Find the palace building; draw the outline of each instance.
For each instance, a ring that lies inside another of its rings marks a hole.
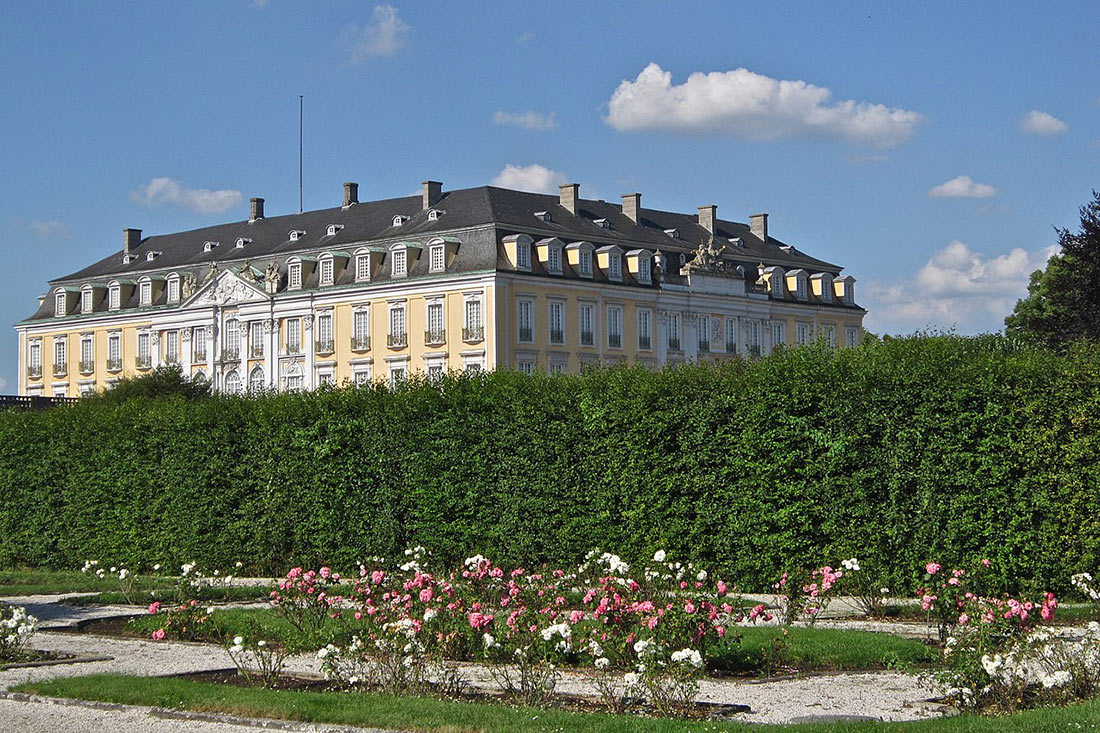
[[[640,193],[623,195],[621,204],[580,198],[578,184],[562,185],[558,196],[487,187],[444,191],[440,182],[426,181],[421,195],[360,203],[357,183],[345,183],[342,206],[297,214],[266,217],[262,198],[252,199],[249,220],[145,238],[140,229],[124,229],[123,249],[83,269],[52,281],[35,314],[15,325],[19,340],[19,394],[77,396],[110,386],[117,379],[171,363],[227,392],[276,389],[292,392],[332,384],[404,379],[408,374],[498,368],[573,374],[589,364],[624,363],[656,367],[687,361],[748,357],[822,338],[839,347],[859,344],[865,310],[855,303],[854,277],[769,235],[767,214],[751,215],[747,224],[718,219],[716,205],[685,214],[642,208]]]

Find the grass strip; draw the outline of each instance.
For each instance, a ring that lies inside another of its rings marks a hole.
[[[540,709],[481,702],[453,702],[421,697],[406,697],[367,693],[279,691],[244,688],[168,678],[151,678],[114,675],[94,675],[27,683],[17,686],[14,691],[48,696],[206,712],[324,724],[373,726],[393,729],[453,733],[461,731],[594,731],[598,733],[725,731],[743,733],[762,730],[793,730],[802,733],[891,732],[972,733],[1095,729],[1100,722],[1100,699],[1061,708],[1046,708],[995,718],[964,716],[907,723],[848,723],[763,726],[732,722],[663,720],[627,715],[615,715]]]

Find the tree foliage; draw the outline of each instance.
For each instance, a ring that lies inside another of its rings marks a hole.
[[[506,564],[573,563],[597,545],[631,560],[651,557],[655,550],[718,567],[745,590],[767,591],[782,571],[855,557],[897,593],[913,589],[929,560],[964,567],[988,557],[1007,591],[1029,585],[1066,588],[1070,573],[1100,570],[1100,344],[1078,344],[1057,352],[1003,336],[891,338],[849,350],[818,346],[781,350],[763,359],[661,370],[614,368],[575,376],[527,376],[509,371],[414,382],[391,390],[384,385],[254,397],[94,400],[48,410],[0,412],[0,565],[78,567],[87,557],[140,566],[194,561],[224,569],[240,559],[252,573],[280,573],[295,564],[356,568],[359,560],[421,544],[447,564],[480,553]]]
[[[164,365],[156,368],[147,374],[122,378],[112,387],[96,395],[93,399],[115,404],[137,398],[153,398],[174,396],[189,400],[211,396],[211,385],[204,379],[185,376],[178,365]]]
[[[1029,295],[1017,303],[1013,313],[1006,318],[1006,330],[1025,339],[1051,346],[1060,346],[1081,339],[1100,342],[1100,194],[1094,191],[1092,201],[1080,209],[1080,230],[1075,234],[1066,229],[1058,230],[1061,252],[1051,257],[1045,269],[1032,273],[1028,289]]]

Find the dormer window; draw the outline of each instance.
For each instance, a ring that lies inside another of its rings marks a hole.
[[[333,236],[335,235],[344,228],[344,224],[331,224],[326,228],[327,236]]]
[[[408,220],[409,217],[401,215],[397,215],[393,217],[393,221],[392,225],[395,227],[401,226],[404,222]]]
[[[432,208],[434,209],[429,209],[427,216],[427,221],[437,221],[444,212],[440,210]]]
[[[652,276],[652,265],[651,260],[647,257],[643,256],[639,258],[638,265],[638,271],[637,278],[639,282],[647,284],[651,282]]]
[[[621,255],[617,253],[613,252],[609,254],[608,265],[608,278],[614,280],[621,280],[622,275],[621,270]]]
[[[247,238],[241,237],[236,240],[236,245],[235,245],[237,249],[241,249],[252,242],[252,238]]]
[[[60,317],[66,315],[67,310],[66,295],[64,291],[58,291],[55,295],[55,317]]]
[[[582,276],[591,277],[593,273],[592,260],[592,253],[587,250],[582,250],[579,254],[579,271]]]
[[[800,300],[807,300],[807,288],[806,279],[803,277],[796,277],[796,297]]]
[[[167,295],[167,301],[170,303],[178,302],[180,299],[180,281],[178,277],[174,275],[169,277],[166,283]]]
[[[129,255],[124,255],[122,260],[123,264],[128,264],[137,259],[138,255],[134,254],[127,254]]]
[[[81,292],[81,311],[84,313],[90,313],[93,309],[93,291],[91,287],[84,287]]]
[[[162,252],[156,251],[151,251],[146,253],[146,261],[150,262],[162,254]]]
[[[331,255],[327,255],[320,259],[319,264],[319,284],[322,286],[329,286],[333,284],[334,280],[334,261]]]
[[[548,222],[552,221],[550,212],[544,211],[534,212],[535,217],[544,222]]]
[[[739,238],[730,238],[730,243],[735,247],[740,248],[744,248],[744,243],[743,239]]]
[[[560,247],[552,247],[554,246],[548,248],[547,260],[549,272],[556,274],[562,274],[562,253]]]
[[[609,220],[605,218],[598,218],[600,219],[595,219],[593,223],[602,228],[606,229],[610,229],[611,225]]]
[[[680,235],[678,229],[673,228],[664,230],[664,233],[674,239],[679,239]]]
[[[517,244],[516,255],[516,264],[518,268],[529,269],[531,265],[531,253],[530,244],[519,242]]]
[[[300,260],[288,260],[288,289],[300,289],[302,285],[302,265]]]
[[[355,278],[356,282],[366,282],[370,280],[371,271],[370,264],[370,252],[360,252],[355,255]]]
[[[117,283],[113,283],[109,285],[108,292],[108,301],[110,310],[118,310],[120,307],[120,294],[121,286]]]
[[[289,241],[293,242],[298,240],[305,236],[306,232],[302,230],[292,230],[289,234]]]
[[[430,272],[442,272],[445,268],[445,251],[443,243],[430,246]]]
[[[146,279],[139,283],[139,304],[142,306],[149,306],[152,302],[152,282]]]
[[[771,287],[773,298],[782,298],[784,294],[783,280],[782,273],[777,271],[771,276]]]
[[[210,252],[220,244],[219,242],[215,241],[205,241],[204,244],[203,250],[206,254]]]
[[[391,269],[391,277],[406,277],[408,272],[407,265],[407,250],[403,247],[392,250]]]

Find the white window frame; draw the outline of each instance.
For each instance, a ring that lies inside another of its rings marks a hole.
[[[403,247],[398,247],[391,250],[391,277],[406,277],[408,274],[408,255],[407,248]]]
[[[67,298],[64,291],[59,291],[55,293],[55,317],[61,317],[67,315]]]
[[[117,283],[109,285],[109,310],[119,310],[121,306],[121,285]]]
[[[237,368],[233,368],[226,372],[223,382],[224,384],[224,389],[227,394],[240,394],[241,388],[240,372]]]
[[[333,313],[331,310],[319,311],[316,318],[316,332],[315,336],[317,344],[331,343],[334,350],[335,348],[335,341]]]
[[[548,259],[548,271],[553,274],[562,274],[562,251],[561,247],[553,246],[549,246],[547,255]]]
[[[371,328],[369,307],[356,308],[353,312],[353,329],[352,337],[355,343],[364,343],[370,339],[370,332]]]
[[[534,343],[535,339],[534,299],[529,297],[519,297],[516,302],[517,314],[517,343]],[[524,337],[526,331],[527,338]]]
[[[169,363],[178,363],[180,360],[180,342],[178,330],[170,330],[165,332],[165,360]]]
[[[263,325],[262,321],[251,321],[249,325],[248,335],[249,339],[249,358],[262,358],[266,351],[264,342]]]
[[[644,255],[638,257],[638,280],[640,283],[647,284],[651,283],[652,277],[652,264],[649,257]]]
[[[442,243],[429,246],[429,272],[444,272],[446,268],[446,256],[445,247]]]
[[[284,318],[284,349],[286,354],[291,355],[301,354],[303,350],[302,343],[302,336],[301,319],[297,317]]]
[[[785,321],[773,321],[772,326],[772,347],[786,345],[786,340]]]
[[[847,347],[859,346],[859,331],[858,327],[852,326],[845,326],[845,341]]]
[[[303,376],[299,366],[295,364],[290,367],[282,379],[283,383],[284,391],[288,393],[302,393],[304,384]]]
[[[553,358],[547,361],[547,373],[551,376],[562,375],[566,373],[567,365],[565,361],[561,359],[553,359]]]
[[[565,310],[565,300],[554,298],[548,300],[547,321],[547,330],[548,343],[552,345],[563,345],[566,343]],[[560,338],[556,339],[554,337],[555,330],[559,332]]]
[[[623,308],[619,305],[608,305],[606,313],[607,327],[607,342],[608,348],[622,349],[623,323]],[[613,344],[613,337],[618,337],[618,344]]]
[[[649,351],[653,350],[653,314],[651,310],[647,308],[636,308],[638,350]],[[648,345],[643,345],[643,335],[648,341]]]
[[[812,324],[805,322],[796,322],[796,345],[806,345],[812,342]]]
[[[295,258],[287,261],[287,288],[291,290],[301,289],[302,285],[302,263],[300,259]]]
[[[578,264],[580,276],[590,278],[593,276],[593,252],[582,247],[579,252]]]
[[[516,246],[516,267],[519,269],[529,270],[531,266],[531,245],[527,243],[517,241]]]
[[[738,339],[738,322],[736,318],[727,316],[724,320],[724,330],[725,342],[724,346],[727,353],[734,353],[737,351]]]
[[[522,358],[517,358],[517,371],[529,376],[534,374],[536,367],[536,361],[530,357],[526,357]]]
[[[669,324],[667,342],[667,348],[676,351],[682,351],[683,349],[681,314],[677,313],[670,313],[668,319]]]
[[[192,337],[192,350],[193,360],[197,361],[205,359],[207,355],[206,330],[206,326],[197,326],[193,328]]]
[[[151,334],[147,331],[142,331],[137,333],[136,342],[136,351],[135,358],[140,361],[144,360],[148,362],[151,358]]]
[[[825,323],[821,325],[823,337],[827,340],[829,346],[835,348],[836,344],[836,328],[835,324],[829,323]]]
[[[266,383],[264,371],[262,365],[256,365],[250,370],[248,378],[248,393],[255,394],[260,392],[266,387]],[[256,378],[259,375],[258,384]]]
[[[166,282],[167,302],[172,303],[176,303],[180,301],[180,280],[178,276],[173,276],[168,278]]]
[[[371,265],[369,252],[360,252],[355,255],[356,264],[355,277],[355,282],[369,282],[371,278]]]
[[[596,323],[595,312],[596,307],[594,303],[580,302],[578,308],[578,321],[579,343],[581,346],[594,347],[596,344],[595,327]],[[585,341],[586,333],[589,338]],[[588,328],[584,328],[587,324]]]
[[[319,261],[319,286],[330,286],[334,284],[334,258],[331,256],[323,256]]]
[[[480,296],[474,296],[465,298],[464,307],[464,328],[468,330],[479,329],[484,327],[484,313],[483,302]]]
[[[42,351],[42,347],[40,341],[33,341],[28,344],[28,366],[41,368],[42,363],[41,359]]]
[[[81,335],[80,354],[80,360],[82,365],[87,362],[94,362],[94,337],[91,335]]]
[[[408,320],[405,302],[390,304],[388,315],[388,335],[391,337],[404,336],[404,345],[408,346]]]
[[[404,360],[388,362],[387,378],[388,384],[391,389],[408,380],[408,362]]]
[[[616,252],[610,252],[608,255],[608,279],[615,281],[621,281],[622,277],[622,266],[621,255]]]
[[[152,304],[152,281],[147,279],[139,282],[139,306],[148,306]]]
[[[807,278],[801,275],[796,276],[796,298],[799,300],[807,300]]]
[[[353,384],[358,387],[369,385],[371,381],[371,369],[369,364],[354,367],[353,376]]]
[[[92,288],[86,287],[81,290],[81,313],[89,313],[93,311],[93,298],[94,296]]]
[[[108,364],[115,362],[121,364],[122,354],[122,341],[121,332],[114,331],[108,333],[107,348],[107,354]]]

